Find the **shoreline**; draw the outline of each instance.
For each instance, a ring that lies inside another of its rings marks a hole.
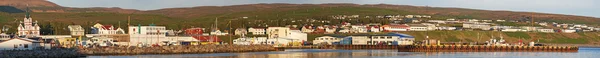
[[[196,54],[217,53],[227,53],[248,52],[254,52],[273,51],[277,51],[278,49],[268,45],[200,45],[198,46],[172,46],[152,47],[108,47],[90,48],[80,49],[79,52],[80,53],[91,56],[113,55],[143,55],[162,54]]]
[[[592,48],[600,48],[600,45],[590,44],[549,44],[547,45],[554,46],[575,46],[579,47]]]

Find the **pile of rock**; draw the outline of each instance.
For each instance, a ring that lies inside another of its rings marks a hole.
[[[151,47],[107,47],[87,48],[81,48],[79,52],[84,54],[91,55],[126,55],[145,54],[172,54],[193,53],[214,53],[235,52],[247,52],[268,51],[276,51],[277,49],[269,45],[201,45],[197,46],[171,46]]]
[[[72,58],[81,57],[85,57],[85,55],[78,53],[76,49],[47,49],[49,50],[44,49],[40,49],[38,50],[4,50],[0,51],[0,58]]]

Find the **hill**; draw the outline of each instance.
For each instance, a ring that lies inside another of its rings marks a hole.
[[[279,3],[269,4],[253,4],[225,6],[204,6],[185,8],[173,8],[154,10],[143,11],[130,9],[112,8],[81,8],[63,7],[44,0],[0,0],[0,6],[8,6],[20,9],[30,8],[33,11],[32,16],[33,20],[39,21],[42,28],[50,27],[54,27],[55,33],[51,34],[68,34],[68,30],[65,29],[67,25],[74,24],[82,25],[87,28],[97,22],[107,24],[125,27],[129,16],[131,17],[131,24],[135,25],[139,24],[144,25],[153,24],[166,26],[170,29],[176,30],[195,27],[202,27],[206,28],[214,24],[214,20],[218,19],[219,28],[223,30],[230,30],[226,27],[230,25],[234,28],[265,26],[263,25],[275,26],[313,24],[319,25],[322,24],[339,24],[339,22],[364,23],[387,23],[389,22],[381,19],[364,18],[355,20],[338,20],[330,18],[331,15],[431,15],[435,19],[446,19],[450,18],[463,19],[488,19],[493,20],[497,19],[518,20],[525,18],[532,18],[541,21],[565,23],[578,23],[587,24],[593,26],[599,26],[600,18],[580,16],[542,13],[503,11],[495,11],[455,8],[430,7],[422,6],[397,5],[381,4],[369,5],[347,4],[283,4]],[[598,40],[598,33],[534,33],[518,32],[516,33],[505,33],[501,36],[505,37],[509,40],[516,40],[520,38],[544,38],[539,42],[554,43],[568,43],[581,44],[586,43],[597,44]],[[408,34],[413,35],[420,39],[426,34],[438,39],[446,41],[462,41],[466,42],[473,41],[484,41],[476,38],[475,33],[483,33],[482,37],[490,37],[491,32],[469,31],[434,31],[432,32],[401,32]],[[0,25],[6,26],[11,29],[7,32],[15,32],[16,24],[24,18],[24,13],[14,13],[0,12]],[[331,21],[331,23],[313,22],[307,22],[311,20]],[[247,17],[247,19],[243,19],[240,17]],[[22,6],[28,4],[30,6]],[[310,36],[313,38],[316,36]]]

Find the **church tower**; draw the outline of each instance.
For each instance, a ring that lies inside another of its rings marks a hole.
[[[26,12],[25,17],[23,21],[20,21],[20,23],[18,27],[18,30],[17,35],[20,36],[32,37],[39,36],[40,34],[40,28],[37,23],[37,21],[32,21],[32,19],[30,15],[30,11],[28,7],[26,10]]]

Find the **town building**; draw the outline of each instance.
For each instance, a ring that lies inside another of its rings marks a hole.
[[[384,25],[381,27],[384,32],[396,32],[403,31],[407,31],[411,28],[407,25],[405,24],[392,24],[388,25]]]
[[[71,31],[71,36],[84,36],[85,34],[85,30],[79,25],[70,25],[68,26],[70,33]]]
[[[307,33],[312,33],[314,30],[313,26],[307,25],[305,27],[304,25],[301,29],[302,32]]]
[[[426,31],[433,30],[437,29],[434,25],[424,24],[409,24],[409,31]]]
[[[412,45],[414,41],[414,37],[406,34],[396,33],[389,33],[387,34],[362,34],[349,36],[349,38],[345,38],[340,41],[341,44],[361,45]]]
[[[368,31],[367,25],[351,25],[350,33],[367,33]]]
[[[332,36],[320,36],[322,37],[318,37],[314,39],[312,43],[314,44],[325,45],[331,45],[335,42],[339,42],[340,41],[345,37],[341,36],[334,37]]]
[[[0,50],[32,50],[37,47],[40,47],[40,42],[38,41],[25,38],[15,38],[13,39],[6,40],[4,41],[0,41]]]
[[[134,46],[148,46],[152,44],[159,44],[163,41],[168,41],[168,39],[166,39],[166,32],[168,32],[164,29],[167,27],[163,26],[129,26],[129,35],[130,43]]]
[[[491,23],[486,23],[472,22],[465,22],[467,23],[463,23],[463,28],[479,29],[482,30],[491,30],[492,26],[491,28]]]
[[[210,33],[210,35],[228,35],[230,33],[226,32],[222,32],[221,30],[212,30]]]
[[[114,26],[110,25],[103,25],[99,23],[97,23],[91,28],[97,30],[97,32],[93,32],[91,33],[96,33],[100,35],[106,35],[121,34],[126,34],[124,30],[120,28],[115,28]]]
[[[380,29],[383,29],[379,26],[369,26],[368,28],[369,32],[381,32],[382,30]]]
[[[290,44],[288,43],[297,43],[307,41],[307,34],[302,32],[303,31],[297,30],[290,30],[290,28],[284,27],[270,27],[266,29],[268,30],[267,31],[268,39],[276,39],[276,40],[275,44],[284,45],[292,45]]]
[[[248,32],[252,34],[253,35],[265,35],[266,33],[266,28],[248,28]]]
[[[40,34],[40,28],[37,23],[39,22],[35,21],[32,21],[32,18],[31,18],[29,10],[27,10],[25,16],[24,20],[19,22],[17,29],[18,29],[17,33],[15,33],[19,36],[34,37],[39,36]]]
[[[537,29],[538,32],[550,33],[554,33],[554,30],[552,29]]]
[[[325,28],[325,33],[330,34],[335,33],[336,32],[338,28],[331,26]]]
[[[11,39],[11,36],[7,34],[3,33],[1,33],[0,36],[0,41],[2,41]]]
[[[234,31],[234,35],[246,35],[248,32],[249,31],[245,28],[238,28]]]

